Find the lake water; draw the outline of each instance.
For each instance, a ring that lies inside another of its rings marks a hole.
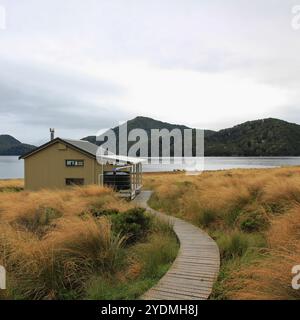
[[[239,168],[268,168],[284,166],[291,166],[300,165],[300,157],[206,157],[203,162],[199,163],[201,168],[203,164],[204,170],[217,170]],[[23,160],[18,160],[18,156],[0,156],[0,179],[24,178],[24,164]],[[151,172],[172,171],[178,169],[185,169],[184,165],[176,163],[171,164],[147,164],[143,165],[143,172]]]
[[[6,179],[23,178],[24,176],[24,170],[23,165],[24,167],[24,161],[22,160],[18,160],[18,156],[0,156],[0,179]]]

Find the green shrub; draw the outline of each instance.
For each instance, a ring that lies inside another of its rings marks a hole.
[[[264,204],[266,211],[272,214],[277,215],[282,214],[287,211],[290,205],[285,204],[279,201],[280,202],[274,203],[276,202],[272,202],[270,203]]]
[[[117,209],[100,209],[93,207],[89,211],[94,217],[98,218],[102,216],[109,216],[111,220],[113,230],[115,234],[121,234],[127,238],[126,243],[133,243],[146,236],[146,235],[150,228],[151,222],[151,218],[146,212],[144,208],[133,208],[128,210],[124,212],[121,212]]]
[[[113,215],[111,215],[112,226],[114,233],[119,233],[127,238],[127,243],[133,243],[140,239],[145,237],[150,228],[151,222],[151,217],[146,213],[144,208],[134,208],[128,210],[125,212]]]
[[[91,214],[95,217],[106,216],[115,215],[119,213],[119,210],[117,209],[99,209],[94,207],[89,210]]]
[[[248,212],[240,216],[240,229],[246,232],[255,232],[265,230],[269,224],[269,222],[266,216],[263,212],[256,211],[252,212]]]
[[[216,219],[216,212],[212,211],[214,210],[207,209],[203,209],[202,211],[201,209],[200,215],[198,217],[198,222],[201,226],[205,227],[209,227]]]
[[[227,212],[225,213],[224,218],[226,225],[230,227],[234,227],[236,222],[236,221],[241,213],[241,212],[240,208],[232,208]]]
[[[234,259],[238,257],[242,257],[246,253],[248,249],[260,248],[265,246],[265,241],[263,237],[259,234],[247,234],[238,231],[234,231],[230,233],[220,233],[220,235],[216,237],[217,243],[219,247],[221,256],[224,259]]]

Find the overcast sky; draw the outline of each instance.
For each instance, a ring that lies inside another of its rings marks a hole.
[[[293,5],[300,4],[300,0],[141,0],[0,0],[6,12],[6,29],[0,31],[0,109],[1,133],[8,133],[25,142],[37,144],[49,138],[48,127],[55,127],[57,135],[64,137],[80,138],[139,115],[148,116],[165,121],[201,128],[218,129],[231,126],[244,121],[268,117],[275,117],[300,124],[300,32],[291,27]]]

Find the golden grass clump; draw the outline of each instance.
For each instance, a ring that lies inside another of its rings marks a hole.
[[[155,192],[150,200],[150,205],[169,214],[180,216],[205,229],[217,241],[221,253],[222,263],[220,275],[213,292],[213,298],[222,299],[300,299],[300,291],[292,289],[291,282],[293,276],[291,272],[293,265],[300,265],[300,167],[285,167],[273,169],[240,169],[211,172],[205,172],[197,176],[188,176],[183,173],[157,174],[144,175],[144,187],[153,189]]]
[[[34,192],[0,193],[0,261],[7,269],[9,289],[7,294],[18,298],[37,299],[47,299],[72,298],[80,296],[85,289],[84,284],[94,273],[114,272],[124,240],[122,236],[113,234],[110,220],[105,217],[95,219],[87,213],[91,207],[99,209],[111,208],[113,203],[120,211],[132,208],[131,204],[120,199],[111,190],[94,186],[80,188],[73,188],[69,190],[45,190]]]
[[[134,299],[151,287],[166,271],[170,264],[175,259],[178,249],[178,244],[170,226],[156,220],[146,213],[144,209],[135,207],[133,203],[121,199],[110,189],[92,185],[84,187],[75,187],[63,190],[43,190],[35,192],[22,191],[14,189],[7,189],[0,193],[0,264],[6,267],[8,290],[0,290],[0,299]],[[9,187],[14,188],[13,184]]]
[[[270,228],[267,234],[268,247],[265,258],[253,265],[251,265],[235,272],[231,276],[231,278],[226,285],[229,290],[228,297],[232,299],[275,299],[279,300],[294,299],[300,299],[300,291],[292,288],[291,282],[293,277],[292,270],[293,266],[299,265],[300,257],[300,206],[298,205],[287,213],[273,220]]]
[[[292,206],[300,202],[300,169],[282,168],[277,169],[255,169],[243,170],[239,169],[213,172],[205,172],[197,176],[188,176],[183,173],[174,173],[158,175],[153,174],[145,175],[144,179],[145,187],[154,189],[155,193],[150,204],[170,214],[182,216],[196,223],[200,214],[204,211],[209,211],[216,215],[215,223],[221,223],[225,227],[226,222],[232,218],[234,223],[236,219],[242,211],[251,205],[253,210],[261,210],[262,205],[267,212],[274,214],[279,214],[284,211],[288,210]]]
[[[23,190],[24,186],[24,182],[23,179],[6,179],[4,180],[0,180],[0,192],[6,192],[13,191],[11,192],[19,191]]]

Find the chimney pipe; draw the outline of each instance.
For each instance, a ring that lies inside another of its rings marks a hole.
[[[53,140],[54,138],[55,129],[54,128],[50,128],[50,139]]]

